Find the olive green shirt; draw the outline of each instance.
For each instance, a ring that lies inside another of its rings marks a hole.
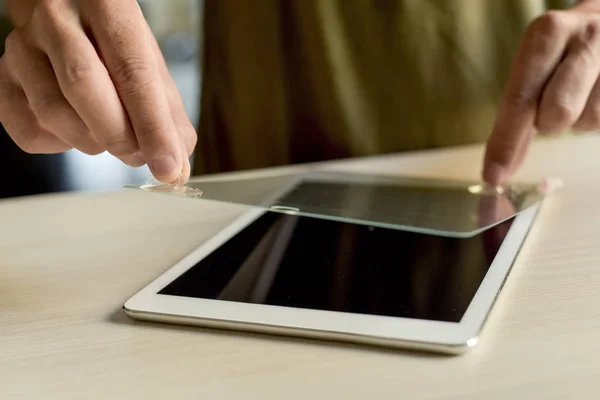
[[[194,174],[200,174],[441,147],[482,142],[489,135],[498,102],[520,39],[529,23],[550,8],[565,8],[570,1],[512,0],[205,0],[201,112],[199,128],[199,141],[194,164]]]

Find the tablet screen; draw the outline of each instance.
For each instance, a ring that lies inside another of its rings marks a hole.
[[[476,236],[468,238],[454,238],[416,233],[272,212],[268,211],[161,290],[158,294],[321,310],[453,322],[460,321],[488,270],[512,222],[512,218]]]

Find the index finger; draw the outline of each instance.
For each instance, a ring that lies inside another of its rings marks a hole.
[[[576,27],[576,16],[570,13],[553,11],[545,14],[530,25],[518,49],[506,87],[505,92],[499,106],[498,113],[492,132],[487,142],[483,174],[483,179],[493,185],[501,184],[517,167],[516,163],[522,160],[521,156],[531,141],[536,131],[535,124],[539,99],[546,84],[563,54],[571,33]]]
[[[178,181],[182,176],[185,158],[171,113],[151,44],[151,39],[145,25],[145,20],[137,1],[117,1],[105,0],[90,2],[86,12],[93,13],[87,19],[105,64],[129,117],[142,153],[156,179],[170,183]]]

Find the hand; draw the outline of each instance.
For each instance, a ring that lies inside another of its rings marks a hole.
[[[31,153],[58,153],[74,148],[88,154],[97,154],[107,151],[134,168],[147,163],[156,179],[166,183],[187,181],[190,173],[189,157],[195,148],[197,138],[159,48],[135,0],[39,0],[28,20],[13,31],[7,39],[5,55],[0,59],[0,120],[15,143],[25,151]]]
[[[590,131],[600,129],[600,26],[600,5],[597,0],[581,1],[576,7],[563,11],[551,11],[541,16],[530,25],[520,45],[492,133],[487,144],[483,174],[484,180],[493,185],[503,184],[523,162],[533,137],[538,133],[558,133],[567,129]]]

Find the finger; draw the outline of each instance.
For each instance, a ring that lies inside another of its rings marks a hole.
[[[197,141],[197,135],[186,111],[185,107],[175,83],[168,69],[164,58],[156,40],[153,37],[152,44],[154,53],[163,83],[165,86],[166,93],[170,108],[171,114],[179,134],[182,139],[185,146],[183,157],[185,158],[183,172],[181,180],[182,184],[190,178],[191,168],[189,159],[194,151]]]
[[[503,183],[509,176],[509,172],[516,169],[515,161],[521,147],[527,147],[535,132],[535,124],[538,104],[543,90],[548,80],[562,56],[568,40],[578,26],[578,22],[575,16],[566,12],[550,12],[539,18],[531,24],[520,45],[507,83],[505,93],[500,103],[496,121],[487,143],[484,163],[483,178],[489,183],[495,185]]]
[[[184,161],[182,170],[178,183],[180,184],[184,184],[190,179],[191,173],[191,166],[189,161],[189,157],[187,154],[187,150],[185,150],[182,146],[181,150],[183,153],[181,156]]]
[[[94,10],[94,15],[89,15],[88,20],[104,61],[131,121],[137,140],[149,166],[156,178],[164,182],[174,182],[179,180],[184,163],[180,149],[182,145],[171,115],[170,109],[152,48],[151,39],[145,28],[145,21],[137,2],[119,2],[118,7],[114,1],[105,0],[100,2],[93,2],[94,6],[87,10]]]
[[[522,165],[525,160],[532,142],[537,133],[535,130],[531,130],[528,136],[526,136],[521,144],[517,149],[513,159],[512,165],[507,168],[506,171],[507,176],[513,176],[516,172],[519,166]]]
[[[181,113],[176,106],[172,106],[170,102],[171,113],[177,130],[183,141],[183,145],[180,148],[180,158],[182,161],[182,171],[180,175],[178,183],[183,184],[189,180],[191,171],[191,167],[189,159],[193,151],[193,147],[195,146],[195,141],[192,145],[193,139],[195,136],[195,131],[192,126],[190,129],[189,119],[186,122],[187,114],[181,115]]]
[[[580,117],[600,72],[600,21],[593,20],[587,23],[581,34],[572,38],[567,49],[567,54],[556,69],[552,77],[544,90],[538,111],[536,126],[539,131],[547,133],[558,133],[572,126]]]
[[[172,116],[187,151],[187,157],[190,157],[194,151],[197,143],[197,133],[187,114],[183,101],[174,81],[167,67],[164,59],[156,41],[154,41],[154,50],[163,83],[166,89],[166,94]]]
[[[66,98],[97,139],[108,152],[122,159],[131,159],[134,154],[140,150],[128,117],[110,77],[94,46],[86,35],[80,23],[79,16],[64,10],[60,2],[41,2],[27,27],[31,31],[30,40],[45,52],[50,60],[60,87]],[[135,160],[128,163],[135,166],[143,164],[143,160],[133,158]]]
[[[7,78],[7,70],[4,57],[0,61],[0,120],[8,134],[18,147],[27,153],[36,154],[51,154],[60,153],[72,149],[70,146],[40,126],[37,122],[36,117],[31,110],[27,99],[24,93],[18,85]]]
[[[588,132],[595,131],[600,129],[600,79],[598,79],[595,84],[589,97],[583,112],[578,120],[573,126],[574,129],[581,132]]]
[[[51,132],[66,143],[86,154],[99,154],[104,150],[62,94],[50,64],[42,52],[26,45],[19,29],[12,32],[7,41],[7,52],[6,59],[7,67],[16,81],[22,88],[33,113],[42,127]]]

